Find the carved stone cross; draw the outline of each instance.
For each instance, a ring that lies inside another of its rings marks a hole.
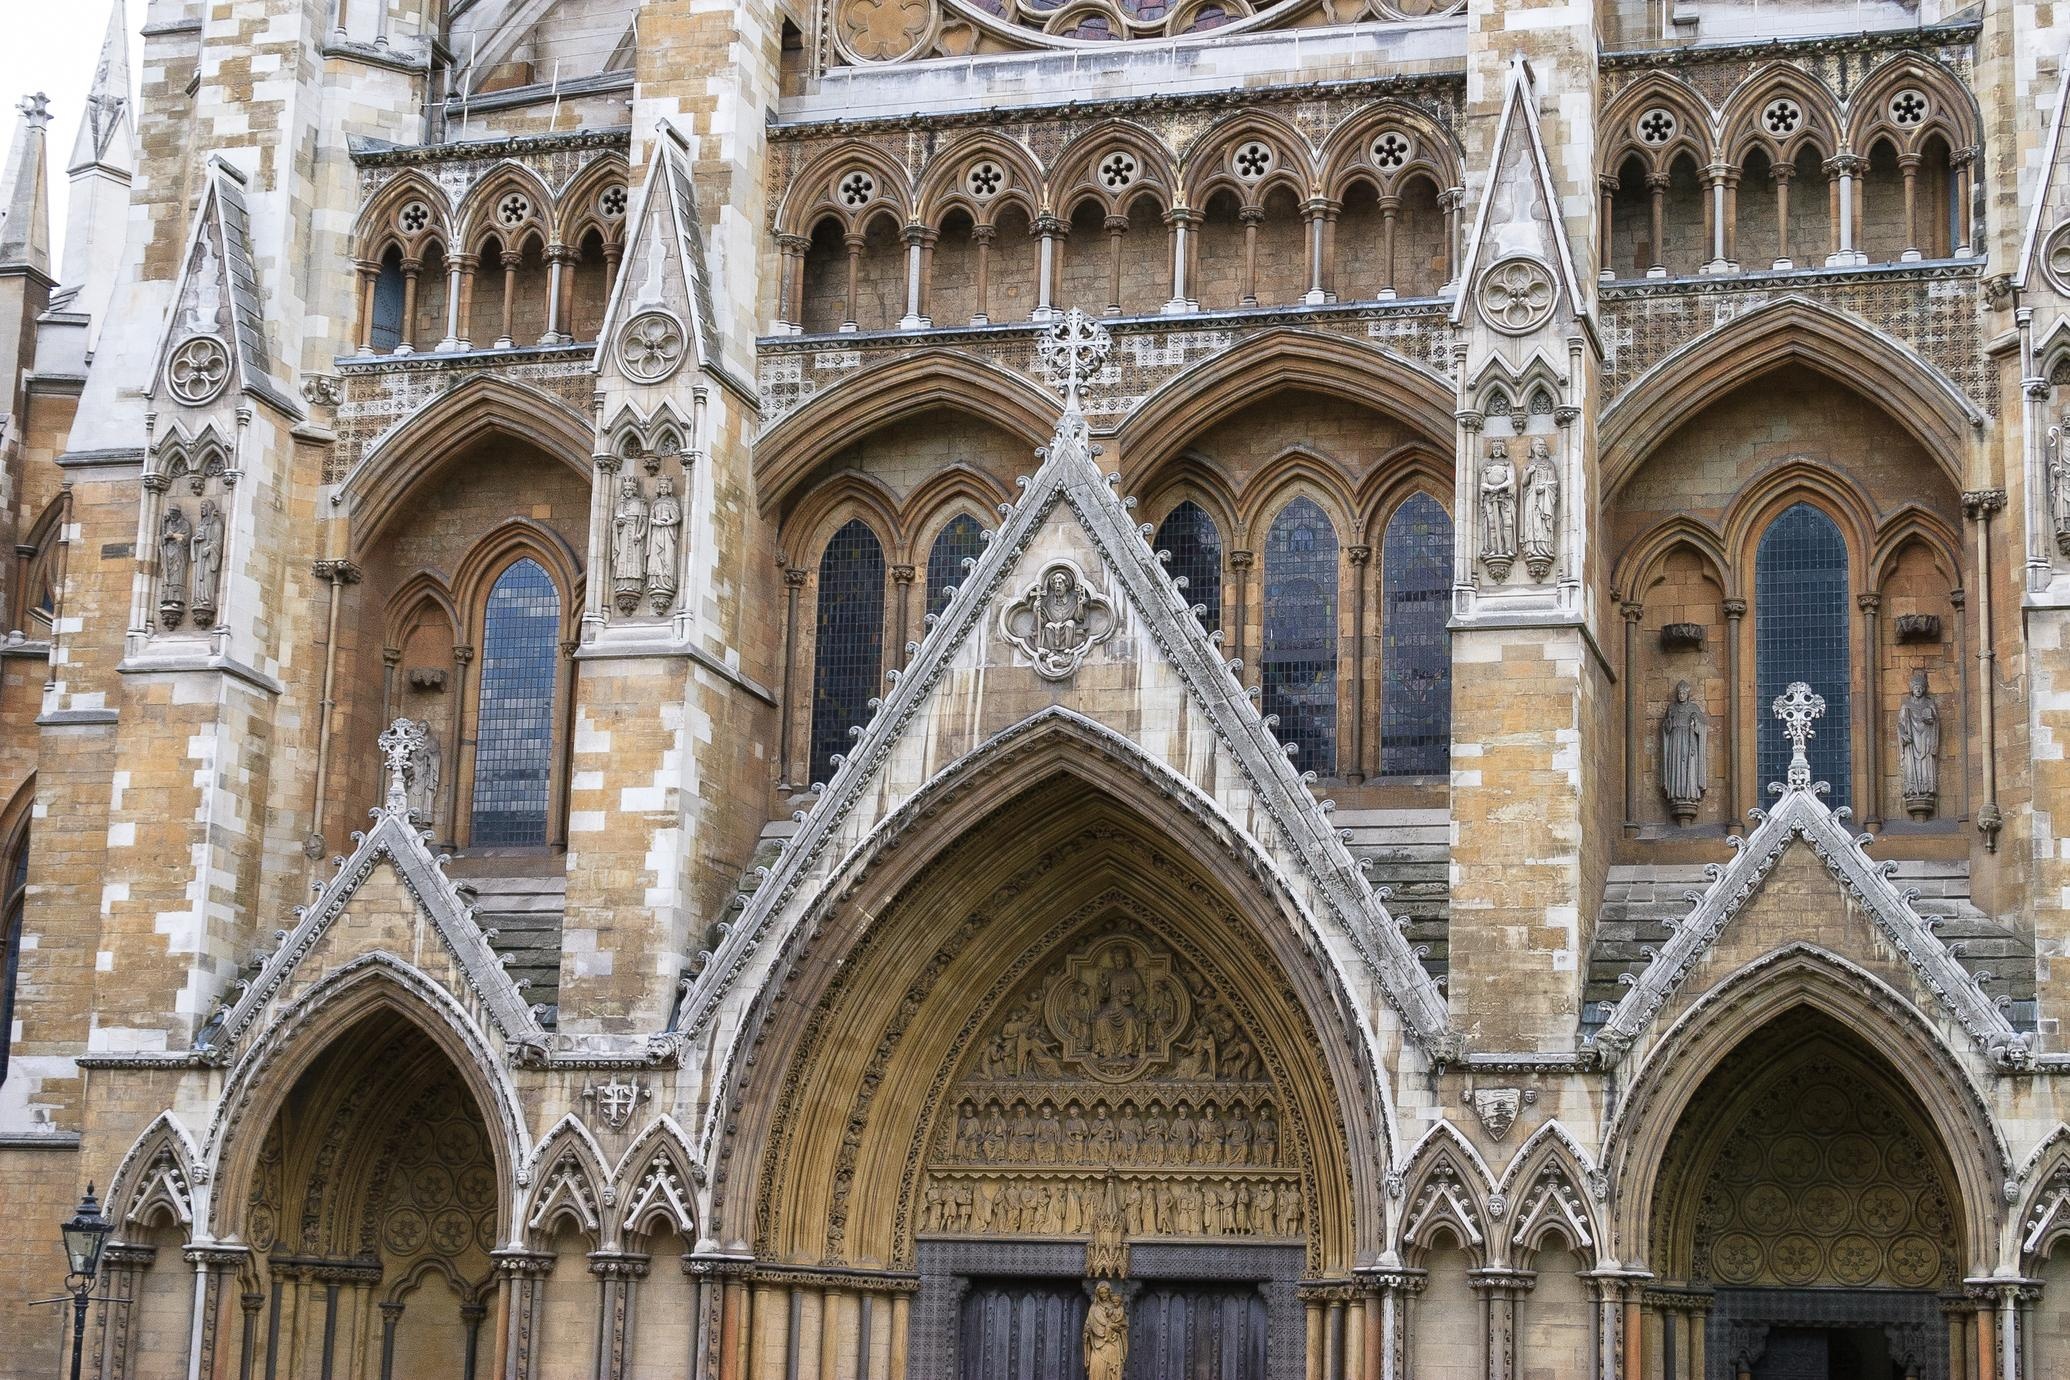
[[[1088,319],[1081,309],[1072,308],[1037,340],[1038,361],[1060,379],[1065,391],[1065,409],[1068,414],[1080,411],[1080,389],[1096,376],[1111,350],[1111,335],[1104,325]]]
[[[399,718],[378,736],[377,743],[383,754],[388,776],[385,808],[391,813],[408,814],[407,774],[422,745],[425,732],[420,724],[408,718]]]
[[[1814,735],[1812,721],[1824,714],[1826,706],[1823,697],[1811,691],[1807,683],[1799,681],[1791,683],[1785,692],[1773,701],[1772,711],[1783,722],[1783,732],[1792,744],[1792,759],[1789,765],[1787,784],[1791,789],[1805,789],[1811,785],[1811,773],[1806,750],[1807,740]]]

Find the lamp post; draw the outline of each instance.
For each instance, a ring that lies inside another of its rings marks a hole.
[[[71,1380],[80,1380],[87,1307],[104,1247],[114,1227],[102,1216],[91,1182],[72,1218],[60,1227],[69,1267],[66,1284],[74,1305]]]

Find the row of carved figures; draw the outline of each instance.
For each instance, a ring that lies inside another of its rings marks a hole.
[[[1673,698],[1660,719],[1661,783],[1672,817],[1681,824],[1692,822],[1709,785],[1708,772],[1710,724],[1706,710],[1694,700],[1691,684],[1685,680],[1676,683]],[[1908,692],[1896,716],[1895,731],[1905,807],[1914,820],[1929,820],[1936,810],[1941,729],[1938,702],[1930,692],[1928,674],[1922,670],[1912,673]]]
[[[1521,476],[1504,439],[1492,440],[1478,474],[1480,557],[1494,581],[1505,581],[1520,552],[1532,580],[1544,580],[1557,557],[1560,502],[1560,475],[1545,437],[1531,437]]]
[[[611,562],[614,597],[619,613],[629,615],[637,611],[644,598],[656,614],[666,612],[674,601],[679,585],[679,551],[684,512],[670,476],[658,476],[651,501],[640,478],[628,474],[621,479],[612,515]]]
[[[1304,1212],[1300,1184],[1294,1180],[1232,1179],[1126,1180],[1119,1192],[1129,1236],[1254,1235],[1288,1237],[1301,1235]],[[1095,1178],[1057,1182],[985,1178],[936,1178],[930,1181],[925,1198],[922,1230],[949,1233],[1054,1235],[1076,1236],[1091,1233],[1103,1204],[1104,1182]]]
[[[225,522],[220,508],[212,498],[201,501],[198,518],[190,520],[180,504],[168,506],[159,523],[159,588],[158,609],[161,628],[176,630],[190,613],[197,628],[214,625],[225,540]]]
[[[964,1101],[954,1125],[944,1131],[942,1153],[954,1161],[981,1164],[1108,1164],[1153,1166],[1277,1164],[1280,1132],[1270,1104],[1203,1103],[1196,1112],[1182,1102],[1168,1114],[1161,1102],[1152,1101],[1140,1115],[1133,1100],[1124,1102],[1116,1115],[1101,1101],[1088,1116],[1077,1102],[1068,1103],[1061,1112],[1048,1100],[1033,1108],[1019,1100],[1008,1107],[993,1099],[980,1111],[974,1102]]]

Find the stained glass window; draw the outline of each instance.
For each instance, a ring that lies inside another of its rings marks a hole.
[[[1222,556],[1219,533],[1210,515],[1189,499],[1179,504],[1165,517],[1156,534],[1155,548],[1171,553],[1166,569],[1174,578],[1183,577],[1188,581],[1181,594],[1190,605],[1204,605],[1207,611],[1200,623],[1210,634],[1221,627],[1221,572]]]
[[[1272,524],[1266,544],[1263,601],[1262,683],[1265,713],[1279,715],[1279,741],[1299,744],[1293,765],[1328,777],[1335,769],[1338,626],[1338,539],[1329,519],[1318,505],[1304,497],[1289,501]]]
[[[375,353],[392,353],[401,342],[405,299],[405,278],[402,270],[400,251],[392,248],[382,262],[375,279],[370,336],[370,346]]]
[[[1383,775],[1435,775],[1449,771],[1451,669],[1447,628],[1452,578],[1453,532],[1450,517],[1436,500],[1419,492],[1398,508],[1386,528],[1382,551],[1381,771]]]
[[[926,609],[937,614],[947,607],[950,597],[943,592],[949,586],[961,584],[967,573],[962,563],[966,558],[975,559],[982,552],[981,529],[976,519],[965,513],[953,518],[941,529],[931,546],[927,566]]]
[[[832,755],[847,752],[851,744],[849,729],[869,719],[868,700],[878,694],[882,669],[885,561],[881,544],[872,530],[858,518],[841,527],[829,542],[820,562],[817,593],[810,780],[828,781],[833,773]]]
[[[532,559],[520,559],[507,568],[491,588],[484,622],[470,841],[477,846],[538,846],[546,843],[554,737],[553,720],[561,614],[560,595],[549,574]]]
[[[1769,706],[1794,681],[1804,681],[1826,701],[1826,711],[1807,746],[1813,778],[1831,784],[1830,804],[1848,804],[1851,769],[1848,552],[1833,521],[1812,504],[1799,502],[1781,513],[1762,534],[1756,558],[1755,649],[1758,779],[1762,783],[1784,781],[1792,750]]]

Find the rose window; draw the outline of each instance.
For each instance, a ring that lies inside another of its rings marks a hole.
[[[1534,260],[1518,258],[1497,265],[1484,280],[1479,294],[1482,313],[1492,326],[1507,333],[1520,334],[1535,328],[1550,315],[1556,297],[1555,286],[1545,267]]]
[[[1908,127],[1920,125],[1931,111],[1930,103],[1925,93],[1916,89],[1906,89],[1896,94],[1889,103],[1890,118],[1898,125]]]
[[[875,180],[868,172],[856,170],[844,176],[838,184],[837,194],[842,204],[851,208],[857,208],[866,204],[873,198],[875,191]]]
[[[627,326],[620,339],[620,358],[627,376],[639,383],[661,382],[672,374],[683,359],[685,344],[682,329],[672,316],[662,312],[648,312],[635,317]]]
[[[1274,163],[1274,154],[1270,147],[1258,141],[1251,141],[1241,146],[1234,156],[1233,167],[1238,177],[1245,182],[1257,182],[1271,171]]]
[[[1677,121],[1671,112],[1662,108],[1656,108],[1645,113],[1639,120],[1636,127],[1637,135],[1643,143],[1656,147],[1666,145],[1674,136],[1677,129]]]
[[[229,354],[220,341],[211,336],[193,336],[176,347],[166,364],[166,382],[175,399],[188,404],[205,403],[216,396],[227,382],[230,366]]]
[[[966,185],[972,198],[981,201],[989,200],[1004,187],[1006,180],[1005,170],[996,162],[989,160],[981,160],[970,167],[966,175]]]
[[[1123,150],[1115,150],[1101,160],[1098,170],[1098,176],[1103,185],[1112,190],[1124,189],[1134,184],[1139,164],[1133,155]]]
[[[497,217],[504,226],[516,226],[525,221],[531,214],[531,204],[526,197],[518,193],[511,193],[498,202]]]
[[[1765,129],[1772,135],[1785,136],[1793,133],[1800,127],[1803,117],[1802,108],[1795,102],[1787,98],[1777,98],[1769,103],[1764,110],[1762,118]]]
[[[628,207],[629,195],[627,187],[621,184],[605,188],[601,193],[598,200],[598,210],[600,215],[607,220],[616,220],[622,218]]]
[[[405,235],[415,235],[426,229],[431,219],[431,208],[422,200],[414,200],[405,204],[400,210],[397,216],[397,226]]]
[[[1395,171],[1404,166],[1414,153],[1413,143],[1404,135],[1398,132],[1390,131],[1377,138],[1372,147],[1372,155],[1375,165],[1384,171]]]

